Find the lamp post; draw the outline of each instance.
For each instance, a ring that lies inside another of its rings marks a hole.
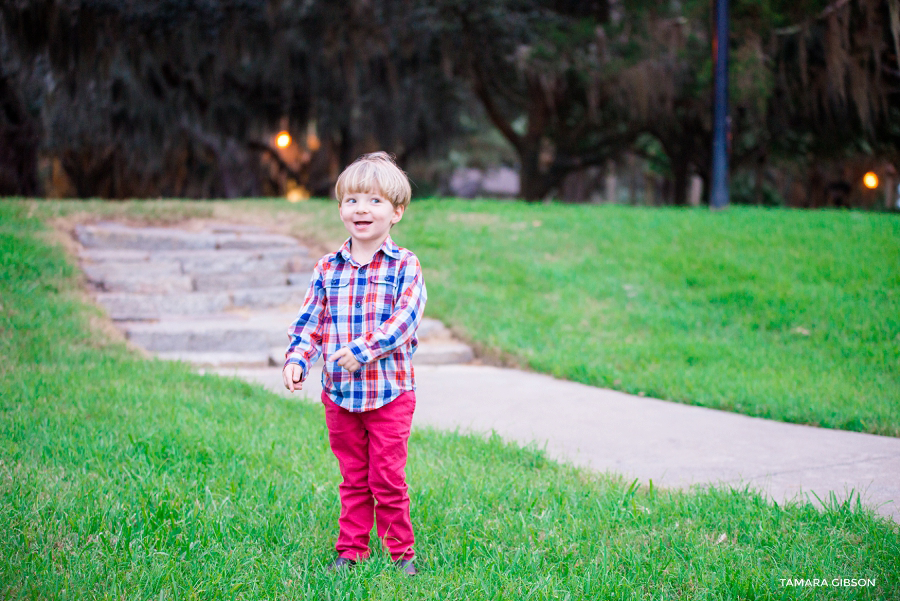
[[[729,204],[728,149],[729,128],[728,117],[728,49],[729,35],[728,12],[728,0],[715,0],[715,21],[713,43],[714,85],[714,103],[712,184],[711,188],[710,205],[711,209],[723,209]]]

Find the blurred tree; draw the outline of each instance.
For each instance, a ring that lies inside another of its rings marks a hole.
[[[878,0],[737,0],[732,2],[730,86],[732,125],[732,163],[734,170],[754,172],[754,202],[762,203],[764,174],[771,160],[793,163],[873,153],[877,146],[880,154],[897,156],[897,118],[900,114],[900,71],[886,65],[896,64],[896,47],[893,43],[888,3]],[[707,0],[688,0],[669,4],[667,11],[657,8],[642,10],[634,3],[622,17],[637,58],[621,70],[618,82],[624,104],[630,108],[629,119],[661,142],[671,166],[673,202],[683,204],[688,172],[695,172],[708,182],[712,78],[708,34],[712,26],[710,4]],[[812,185],[805,186],[810,194],[825,198]]]
[[[487,3],[470,0],[444,0],[432,3],[432,20],[442,32],[443,57],[449,68],[469,82],[473,93],[483,106],[488,117],[514,148],[519,158],[521,196],[530,201],[541,199],[557,186],[567,174],[586,167],[605,163],[632,142],[637,133],[613,99],[614,92],[605,76],[606,36],[602,26],[610,19],[610,3],[606,0],[594,0],[589,2],[526,0],[499,0]]]
[[[432,3],[434,20],[443,31],[444,58],[468,83],[491,120],[519,155],[522,197],[536,201],[554,190],[568,173],[616,159],[627,151],[643,155],[658,146],[646,137],[653,137],[665,151],[664,161],[653,155],[654,164],[665,166],[670,202],[684,204],[690,175],[695,173],[708,182],[710,165],[712,93],[710,33],[713,22],[709,0],[599,0],[581,3],[546,0],[498,0],[488,3],[465,0],[444,0]],[[762,197],[761,175],[772,155],[787,157],[801,152],[840,153],[882,140],[900,124],[896,93],[897,71],[883,65],[896,63],[896,50],[900,43],[900,19],[893,0],[735,0],[732,4],[731,103],[733,168],[756,170],[756,198]]]
[[[453,97],[437,61],[429,59],[430,45],[416,43],[420,33],[399,2],[358,1],[345,3],[303,0],[153,0],[125,4],[113,0],[22,0],[0,6],[0,30],[21,73],[41,73],[45,82],[40,99],[44,153],[59,158],[80,196],[154,196],[229,197],[255,195],[268,191],[260,155],[320,193],[327,193],[336,167],[377,146],[396,152],[402,162],[412,153],[430,153],[455,123]],[[269,140],[272,134],[284,127],[317,137],[302,171],[283,162]]]
[[[460,116],[473,97],[518,157],[522,197],[535,201],[558,189],[565,175],[635,153],[645,155],[667,180],[668,202],[683,203],[691,173],[708,180],[711,126],[710,4],[708,0],[430,0],[145,0],[139,3],[110,0],[20,0],[0,3],[0,193],[36,193],[38,154],[58,159],[80,196],[236,196],[282,192],[287,177],[319,194],[327,194],[340,167],[362,153],[379,147],[396,153],[401,163],[438,156],[468,121]],[[761,177],[770,161],[876,152],[896,157],[900,132],[900,58],[900,0],[732,0],[732,166],[756,171],[756,198],[761,197]],[[274,133],[286,126],[302,146],[289,161],[270,142]]]
[[[839,0],[826,3],[807,0],[797,5],[786,1],[778,2],[782,22],[772,32],[772,72],[775,83],[772,101],[769,105],[768,131],[773,132],[772,149],[774,155],[782,159],[792,159],[807,170],[803,196],[792,199],[791,203],[806,206],[820,206],[830,202],[834,186],[849,187],[861,179],[863,172],[886,162],[900,164],[900,3],[896,0]],[[846,168],[823,174],[823,168],[839,166],[842,162]],[[850,173],[840,173],[853,163],[865,163],[849,169]],[[854,201],[840,198],[838,204]]]
[[[0,29],[0,195],[21,195],[32,196],[40,193],[37,174],[38,150],[40,142],[39,109],[34,102],[28,102],[33,97],[34,83],[15,61],[9,46],[7,38]]]

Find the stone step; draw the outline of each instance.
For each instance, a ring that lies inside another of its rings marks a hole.
[[[133,262],[121,264],[114,263],[82,264],[82,269],[90,282],[102,282],[108,278],[115,279],[125,277],[142,277],[148,279],[170,277],[183,275],[181,263],[177,261],[156,261],[152,262]]]
[[[416,333],[416,336],[420,344],[427,342],[442,342],[451,340],[449,330],[438,320],[431,318],[423,318],[420,323]],[[285,314],[282,315],[287,315],[288,320],[285,324],[285,332],[290,326],[296,318],[296,314]]]
[[[213,229],[209,230],[191,231],[172,228],[152,227],[132,227],[116,223],[99,223],[97,224],[76,226],[75,233],[78,240],[84,247],[96,249],[118,249],[155,251],[160,250],[169,250],[258,249],[297,246],[297,241],[289,236],[254,231],[244,232],[231,230],[227,231]]]
[[[474,353],[468,345],[455,341],[441,341],[437,342],[420,342],[412,360],[414,365],[439,365],[468,363],[474,360]],[[271,348],[269,354],[270,366],[282,367],[285,360],[286,345]]]
[[[241,224],[226,223],[209,223],[203,228],[215,233],[265,233],[268,231],[265,227],[253,225]]]
[[[162,352],[154,354],[157,358],[165,360],[180,361],[199,367],[209,367],[214,368],[233,367],[258,368],[271,366],[268,354],[264,352],[210,352],[206,353],[200,352]]]
[[[264,351],[282,358],[289,342],[287,331],[296,317],[294,312],[262,312],[248,316],[225,314],[192,318],[173,318],[152,322],[120,322],[119,326],[131,342],[149,351],[162,352],[217,352]],[[428,333],[442,330],[444,326],[435,320],[426,318],[422,323],[417,334],[420,344],[416,356],[417,360],[424,344],[448,342],[443,339],[433,340]],[[464,356],[464,350],[457,348],[460,356]]]
[[[180,261],[184,274],[227,274],[263,271],[311,272],[317,260],[311,257],[303,247],[287,247],[289,248],[249,251],[220,250],[216,251],[199,251],[188,254],[181,253],[175,258]],[[155,258],[165,259],[168,253],[156,253]]]
[[[432,339],[447,339],[451,338],[451,334],[447,328],[439,320],[423,317],[416,332],[417,337],[420,341]]]
[[[297,245],[297,241],[292,237],[278,234],[256,233],[238,233],[236,234],[218,234],[221,238],[216,247],[219,249],[258,249],[278,247],[291,247]]]
[[[185,361],[202,367],[281,367],[288,342],[287,332],[305,296],[316,259],[292,237],[267,233],[256,226],[208,225],[199,230],[146,227],[129,227],[115,222],[77,226],[76,236],[83,246],[79,252],[85,276],[98,292],[95,296],[131,342],[165,359]],[[468,362],[474,358],[470,347],[452,339],[451,333],[437,320],[424,318],[417,332],[419,344],[414,363],[423,365]]]
[[[210,352],[188,351],[172,351],[154,352],[155,356],[161,359],[182,361],[204,367],[274,367],[281,368],[284,363],[284,348],[279,347],[270,349],[269,353],[253,351],[228,351]],[[414,357],[414,364],[427,365],[461,364],[470,362],[475,358],[470,348],[464,344],[455,342],[421,343]],[[322,357],[316,362],[321,367]]]
[[[203,292],[214,292],[250,288],[267,288],[280,286],[307,285],[311,277],[311,272],[293,274],[282,271],[262,269],[243,272],[182,275],[177,264],[165,263],[149,263],[107,264],[84,265],[83,270],[89,282],[98,290],[108,292],[130,292],[146,294],[161,294],[182,293],[194,291]]]
[[[166,295],[162,294],[147,295],[134,293],[116,292],[105,292],[94,295],[97,301],[113,320],[154,320],[177,315],[191,315],[200,316],[223,312],[232,305],[231,295],[225,292],[217,293],[193,293]]]
[[[189,262],[187,271],[208,272],[207,264],[222,264],[220,271],[229,272],[246,267],[254,269],[254,261],[271,260],[283,261],[284,268],[289,268],[292,260],[303,260],[303,264],[311,267],[316,263],[306,248],[298,244],[294,246],[264,249],[211,250],[213,249],[155,251],[141,250],[80,248],[79,256],[86,264],[107,263],[112,264],[142,262],[172,261],[180,263]]]
[[[473,350],[467,345],[461,342],[453,341],[437,341],[433,342],[424,342],[420,343],[413,357],[413,364],[426,365],[437,365],[466,363],[471,362],[474,358]]]
[[[299,308],[305,297],[306,287],[296,286],[278,286],[274,287],[267,287],[231,290],[232,306],[236,308],[259,309],[266,309],[278,307],[292,307]]]
[[[237,308],[270,308],[284,306],[299,307],[305,295],[305,288],[297,286],[278,286],[252,289],[242,289],[218,292],[195,292],[179,294],[142,294],[126,292],[100,292],[95,297],[98,303],[105,308],[112,320],[157,320],[180,315],[206,316]]]
[[[247,317],[227,314],[215,316],[199,317],[195,319],[168,319],[157,322],[122,322],[119,326],[131,342],[150,351],[159,352],[199,352],[204,353],[227,352],[257,352],[267,356],[271,348],[280,345],[287,347],[288,341],[287,330],[295,315],[283,313],[269,313]]]
[[[199,292],[209,292],[230,290],[244,288],[250,288],[284,286],[288,286],[288,274],[283,272],[267,271],[256,271],[255,272],[224,274],[205,274],[193,276],[194,289]]]
[[[214,234],[206,232],[194,232],[169,228],[149,227],[131,227],[114,223],[100,223],[92,225],[78,225],[75,230],[78,241],[84,246],[90,248],[148,250],[179,249],[216,249],[220,236],[235,236],[235,234]]]
[[[288,274],[287,279],[288,285],[293,286],[300,286],[307,287],[310,285],[312,277],[312,270],[304,273],[292,273]]]
[[[224,269],[222,261],[203,264],[199,261],[193,264],[187,259],[187,270],[181,261],[160,261],[117,263],[110,262],[82,264],[82,268],[89,282],[98,290],[109,292],[169,293],[195,290],[205,292],[234,289],[300,285],[307,286],[311,277],[311,271],[293,273],[288,270],[294,267],[309,266],[310,260],[265,259],[245,261],[239,265],[231,264],[232,269]]]
[[[88,277],[88,281],[99,291],[144,294],[163,294],[167,295],[191,293],[194,289],[194,281],[190,276],[184,275],[149,276],[144,273],[128,273],[106,274],[102,278]]]
[[[114,264],[140,262],[148,261],[152,255],[151,251],[120,249],[94,248],[79,247],[78,254],[82,261],[88,263],[110,263]]]

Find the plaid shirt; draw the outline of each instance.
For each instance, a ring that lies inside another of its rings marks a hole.
[[[416,330],[421,320],[427,296],[419,261],[411,251],[398,247],[389,236],[367,265],[359,265],[351,256],[349,238],[338,252],[327,254],[316,264],[308,291],[297,318],[288,330],[290,340],[285,365],[293,363],[302,367],[304,380],[321,353],[326,359],[322,377],[323,389],[333,402],[350,411],[357,412],[373,410],[383,406],[404,392],[416,389],[411,358],[417,347]],[[351,374],[327,358],[346,345],[363,367]]]

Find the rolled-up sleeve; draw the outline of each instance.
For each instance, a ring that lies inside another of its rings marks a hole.
[[[414,335],[421,320],[427,298],[427,294],[420,264],[416,256],[410,253],[403,261],[398,272],[398,291],[394,309],[389,318],[373,331],[365,333],[347,345],[358,362],[365,364],[384,357],[408,342]]]
[[[308,374],[310,367],[314,364],[321,354],[324,328],[323,314],[325,310],[325,296],[323,284],[323,265],[321,260],[315,267],[306,295],[297,317],[288,330],[289,345],[285,354],[286,358],[285,365],[294,364],[301,366],[304,380]]]

